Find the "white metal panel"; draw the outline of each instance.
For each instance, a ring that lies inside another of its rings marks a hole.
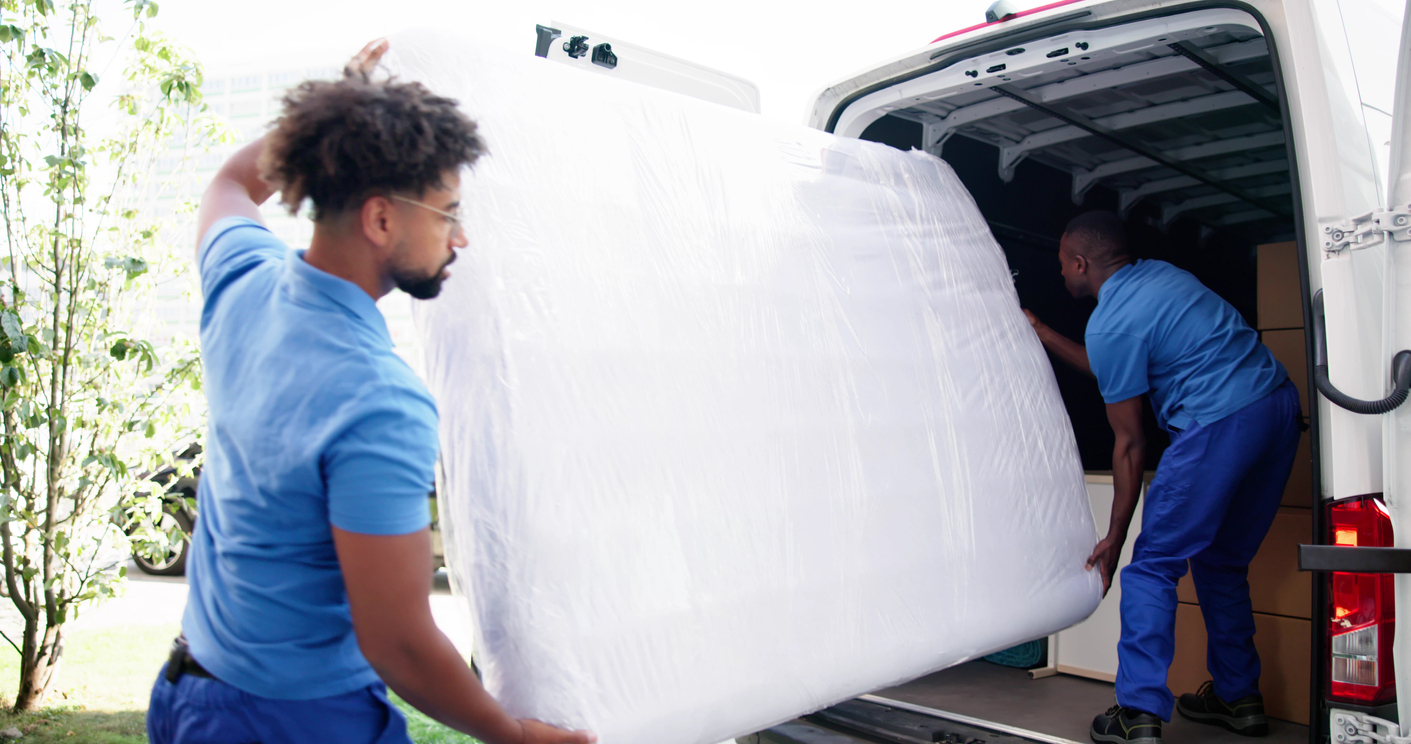
[[[1400,34],[1405,9],[1400,0],[1336,0],[1346,28],[1351,35],[1351,59],[1358,85],[1359,98],[1366,105],[1389,113],[1394,103],[1395,73],[1398,58]]]
[[[1410,0],[1403,11],[1399,58],[1395,70],[1394,95],[1389,112],[1392,118],[1387,191],[1390,209],[1411,211],[1411,51],[1405,48],[1411,38],[1411,4]],[[1404,404],[1400,409],[1383,417],[1384,461],[1387,503],[1393,520],[1396,546],[1411,547],[1411,408]],[[1392,272],[1392,301],[1384,360],[1400,349],[1411,349],[1411,241],[1399,241],[1389,235],[1387,244]],[[1411,640],[1399,633],[1393,646],[1399,710],[1408,711],[1411,707]],[[1402,574],[1395,579],[1397,613],[1401,618],[1411,617],[1411,575]],[[1411,729],[1411,716],[1401,713],[1403,736]]]
[[[551,42],[547,51],[547,59],[590,72],[630,81],[755,113],[760,112],[760,97],[758,88],[754,83],[739,77],[570,25],[555,22],[549,25],[562,34]],[[608,43],[616,59],[616,66],[611,68],[593,62],[591,48]],[[585,36],[590,52],[577,57],[570,57],[566,46],[574,36]]]
[[[1383,396],[1386,367],[1381,361],[1381,333],[1382,258],[1377,248],[1328,255],[1323,252],[1326,228],[1376,208],[1380,202],[1375,167],[1358,96],[1348,37],[1336,0],[1290,1],[1283,3],[1288,42],[1279,46],[1299,171],[1309,255],[1311,291],[1322,287],[1325,292],[1330,380],[1346,393],[1366,400]],[[1379,422],[1333,407],[1320,397],[1323,480],[1321,487],[1325,497],[1343,498],[1381,491],[1381,435]]]

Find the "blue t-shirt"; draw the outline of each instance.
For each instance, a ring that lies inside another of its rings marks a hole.
[[[330,525],[352,532],[385,535],[412,533],[429,525],[428,501],[438,449],[436,408],[424,385],[393,351],[391,337],[373,299],[358,286],[308,265],[263,226],[247,218],[219,220],[205,236],[198,255],[203,301],[200,333],[210,417],[188,568],[189,596],[182,624],[193,657],[217,678],[249,693],[276,699],[310,699],[342,694],[377,682],[378,676],[359,651]]]
[[[1209,425],[1269,394],[1288,378],[1287,373],[1234,308],[1186,272],[1160,260],[1142,260],[1118,270],[1100,286],[1097,306],[1086,327],[1086,343],[1090,366],[1106,403],[1115,403],[1149,392],[1160,425],[1183,430],[1194,424]]]

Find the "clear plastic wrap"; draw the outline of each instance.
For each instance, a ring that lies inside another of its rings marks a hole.
[[[475,619],[476,655],[486,686],[512,714],[597,731],[605,744],[710,744],[1073,625],[1100,601],[1100,578],[1082,566],[1097,540],[1074,439],[1045,353],[1021,312],[1004,257],[968,193],[945,163],[931,156],[829,135],[431,32],[394,37],[389,63],[394,73],[456,99],[479,122],[491,152],[465,180],[463,199],[470,239],[440,297],[416,308],[428,380],[440,408],[443,458],[442,507],[450,570]]]

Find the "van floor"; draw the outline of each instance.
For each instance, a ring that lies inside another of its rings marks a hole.
[[[1115,703],[1113,684],[1063,674],[1035,680],[1029,679],[1026,671],[977,660],[944,670],[896,687],[877,692],[879,696],[1081,742],[1089,742],[1088,732],[1093,717]],[[1164,744],[1251,744],[1256,741],[1271,744],[1305,744],[1308,740],[1308,726],[1271,719],[1269,736],[1262,740],[1242,737],[1220,728],[1186,721],[1173,711],[1173,720],[1162,728]]]

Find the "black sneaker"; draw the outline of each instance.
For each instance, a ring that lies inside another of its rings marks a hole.
[[[1194,722],[1221,726],[1237,734],[1254,737],[1262,737],[1268,735],[1268,723],[1261,694],[1256,693],[1228,703],[1222,700],[1214,693],[1212,681],[1206,681],[1195,694],[1186,693],[1179,697],[1176,708],[1183,717]]]
[[[1114,705],[1103,714],[1098,715],[1093,721],[1090,733],[1092,740],[1099,744],[1161,744],[1162,721],[1158,716],[1141,711]]]

